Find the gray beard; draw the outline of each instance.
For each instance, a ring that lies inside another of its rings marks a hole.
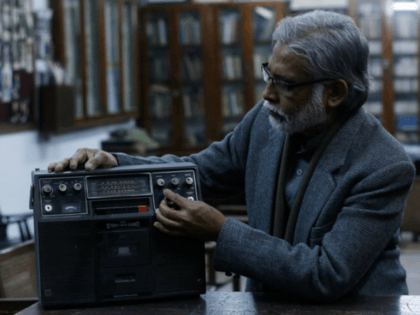
[[[279,115],[279,117],[269,115],[269,121],[272,127],[289,134],[301,133],[319,124],[324,123],[330,119],[331,115],[326,112],[322,102],[322,98],[324,87],[322,84],[316,84],[313,88],[313,92],[311,98],[304,106],[297,109],[291,114],[287,115],[280,109],[273,105],[268,101],[263,102],[263,106]]]

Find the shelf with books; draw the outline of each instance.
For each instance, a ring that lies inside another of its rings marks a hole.
[[[205,102],[204,104],[205,94],[203,76],[203,59],[204,61],[202,41],[203,40],[202,27],[202,11],[194,8],[186,8],[180,11],[179,16],[178,27],[182,74],[182,81],[181,85],[182,95],[181,99],[183,116],[183,134],[185,147],[200,147],[208,144],[206,128],[207,129]]]
[[[253,28],[254,46],[260,43],[265,45],[267,44],[271,45],[271,39],[277,20],[276,11],[275,7],[259,5],[253,8]]]
[[[357,6],[357,23],[362,32],[368,40],[370,54],[368,64],[368,72],[370,76],[370,88],[368,98],[364,106],[365,109],[372,114],[379,120],[383,122],[383,111],[384,111],[382,99],[383,87],[383,64],[382,55],[383,51],[382,36],[382,5],[380,1],[371,0],[373,1],[358,1]]]
[[[120,31],[119,26],[119,17],[118,2],[114,0],[107,0],[105,3],[105,10],[104,14],[105,22],[106,57],[106,71],[107,93],[107,112],[111,114],[119,113],[121,104],[119,99],[120,91],[120,66],[121,68],[120,59],[120,46],[119,35]]]
[[[34,101],[35,80],[34,77],[34,22],[32,13],[30,10],[29,1],[1,1],[0,6],[0,133],[7,132],[30,129],[34,127],[35,110]]]
[[[81,55],[81,45],[80,47],[81,39],[81,0],[64,0],[65,34],[65,44],[66,48],[65,53],[67,63],[66,64],[66,68],[69,81],[75,88],[75,114],[76,118],[82,118],[83,116],[82,82],[82,70],[80,57]]]
[[[125,112],[131,112],[137,110],[138,97],[134,91],[138,84],[136,80],[137,76],[135,70],[138,65],[135,61],[137,60],[138,54],[135,43],[135,39],[137,38],[137,7],[133,2],[127,1],[122,3],[122,43],[121,47],[122,51],[123,73],[122,79],[123,91],[123,108]]]
[[[58,0],[49,2],[53,13],[52,35],[54,44],[54,60],[62,65],[70,79],[70,85],[75,89],[75,117],[73,125],[65,131],[73,131],[84,127],[88,128],[105,124],[127,120],[132,114],[135,118],[139,111],[137,97],[138,92],[137,75],[138,71],[134,65],[138,59],[136,35],[137,29],[137,2],[133,0]],[[56,129],[49,132],[61,132]]]
[[[85,56],[84,60],[85,74],[85,100],[87,116],[90,117],[100,116],[102,113],[100,87],[100,58],[98,58],[100,53],[99,38],[99,25],[95,22],[99,19],[98,12],[98,0],[88,0],[84,2],[83,12],[85,44]]]
[[[202,50],[198,49],[192,50],[190,49],[186,51],[182,51],[182,72],[183,82],[196,82],[202,80],[203,72],[203,65],[202,67],[203,61],[201,51]]]
[[[243,13],[240,6],[223,6],[219,8],[218,14],[220,51],[219,49],[221,68],[221,86],[222,133],[225,134],[229,131],[233,130],[234,122],[239,123],[247,109],[245,104],[244,95],[245,85],[243,63],[243,29],[241,23],[243,17]]]
[[[394,69],[393,74],[393,86],[395,94],[393,110],[395,119],[395,137],[399,140],[405,142],[419,142],[419,126],[418,119],[419,115],[418,86],[419,65],[418,56],[418,28],[413,25],[419,26],[418,13],[415,11],[395,11],[392,16],[393,26],[393,41],[392,45]]]
[[[163,16],[159,15],[157,16],[153,15],[149,15],[146,27],[147,29],[147,33],[150,46],[168,46],[168,40],[167,19]]]
[[[179,20],[179,41],[180,45],[185,46],[200,46],[202,42],[200,15],[199,11],[195,10],[187,10],[189,11],[184,11],[180,13]]]

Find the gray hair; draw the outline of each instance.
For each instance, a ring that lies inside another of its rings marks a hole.
[[[349,86],[348,94],[340,108],[345,112],[349,112],[362,106],[367,98],[369,87],[368,62],[369,48],[367,40],[351,18],[345,15],[332,12],[316,10],[308,13],[292,17],[287,17],[281,20],[277,25],[272,37],[274,45],[285,45],[307,60],[306,72],[315,79],[325,78],[338,79],[344,79]]]

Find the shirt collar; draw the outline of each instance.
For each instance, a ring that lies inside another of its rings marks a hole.
[[[296,134],[291,136],[292,140],[296,145],[297,148],[296,153],[299,154],[309,153],[314,151],[318,148],[322,141],[322,140],[330,128],[326,128],[320,133],[315,136],[308,139],[299,134]]]

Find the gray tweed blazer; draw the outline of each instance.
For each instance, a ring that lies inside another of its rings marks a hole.
[[[310,181],[301,205],[292,245],[269,234],[273,216],[277,178],[285,134],[274,128],[268,123],[268,112],[260,102],[251,110],[237,127],[220,142],[216,142],[202,152],[186,157],[167,155],[160,157],[139,158],[116,153],[120,165],[185,161],[196,163],[200,171],[203,198],[222,198],[245,192],[249,219],[249,226],[231,218],[226,221],[218,238],[214,259],[214,269],[222,271],[230,271],[248,278],[247,291],[275,291],[287,295],[325,301],[332,301],[347,294],[373,294],[396,295],[407,294],[406,273],[399,261],[400,251],[398,247],[399,231],[408,192],[414,178],[414,166],[398,141],[393,138],[374,117],[361,109],[351,116],[335,135],[323,153]]]

